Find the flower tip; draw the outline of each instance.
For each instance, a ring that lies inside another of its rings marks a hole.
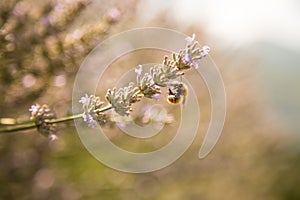
[[[87,106],[89,102],[90,99],[88,95],[89,94],[85,94],[84,96],[80,98],[79,103],[82,103],[84,105],[82,106]]]
[[[203,46],[202,49],[202,53],[201,54],[203,57],[207,56],[210,51],[210,47],[208,46]]]
[[[38,104],[34,104],[36,105],[31,105],[31,108],[28,110],[30,111],[32,116],[36,115],[38,112],[40,108],[40,105]]]
[[[210,47],[205,45],[205,46],[202,47],[203,50],[207,52],[211,51],[210,50]]]
[[[192,35],[192,39],[194,40],[196,36],[194,32]]]
[[[194,68],[197,69],[199,68],[199,64],[198,63],[194,63]]]
[[[191,37],[188,37],[184,40],[186,40],[188,44],[192,44],[194,41],[196,36],[194,32]]]

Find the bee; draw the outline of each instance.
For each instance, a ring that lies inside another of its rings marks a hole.
[[[167,99],[168,103],[175,105],[182,103],[184,106],[186,99],[186,98],[188,94],[188,90],[187,86],[180,82],[177,82],[170,85],[173,87],[169,88],[169,93]]]

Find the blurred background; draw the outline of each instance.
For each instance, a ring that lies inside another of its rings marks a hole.
[[[227,117],[222,135],[213,151],[204,160],[199,160],[197,156],[210,120],[210,100],[205,84],[191,72],[187,72],[186,76],[197,90],[201,114],[198,134],[193,144],[183,156],[170,166],[155,172],[144,174],[129,174],[116,171],[105,166],[92,157],[83,146],[72,123],[59,125],[58,140],[51,142],[33,130],[4,134],[0,135],[0,199],[65,199],[69,200],[88,199],[186,199],[217,200],[222,199],[293,200],[300,199],[300,122],[300,80],[297,76],[300,72],[300,2],[295,0],[240,1],[236,0],[218,1],[175,0],[171,1],[145,0],[104,1],[100,0],[48,0],[44,1],[24,0],[2,0],[0,4],[0,77],[0,117],[7,117],[29,119],[28,107],[35,103],[46,103],[52,106],[59,117],[71,114],[71,100],[73,84],[76,73],[87,54],[99,43],[112,35],[129,29],[153,26],[173,29],[189,35],[195,32],[200,43],[211,46],[211,57],[219,68],[224,80],[227,96]],[[176,109],[168,108],[169,113],[174,119],[169,122],[159,136],[148,141],[125,138],[117,127],[106,127],[107,135],[121,147],[133,151],[153,150],[165,144],[173,138],[172,134],[179,124]],[[166,52],[146,50],[141,52],[135,52],[118,60],[105,72],[108,78],[100,81],[103,85],[99,90],[99,95],[103,97],[107,88],[113,87],[123,73],[139,64],[161,61]]]

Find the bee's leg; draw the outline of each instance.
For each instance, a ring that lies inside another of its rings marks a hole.
[[[182,105],[185,105],[186,100],[186,96],[182,96]]]
[[[170,88],[169,89],[169,95],[175,95]]]

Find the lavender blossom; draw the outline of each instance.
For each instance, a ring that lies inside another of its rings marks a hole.
[[[97,121],[93,119],[93,117],[89,114],[84,113],[83,116],[83,120],[88,123],[88,127],[93,128],[96,126],[97,122]]]
[[[203,57],[207,56],[210,50],[210,47],[208,46],[203,46],[202,49],[201,56]]]
[[[89,96],[88,96],[86,93],[84,97],[80,97],[82,98],[78,101],[83,104],[83,107],[88,107],[90,100]]]
[[[190,53],[186,53],[184,57],[184,61],[183,59],[184,64],[190,66],[190,67],[194,67],[196,69],[199,67],[198,62],[194,59],[193,58],[191,54]]]
[[[34,106],[33,104],[29,110],[30,111],[32,116],[36,115],[40,107],[40,105],[39,104],[35,104]]]
[[[153,96],[161,93],[160,87],[157,85],[155,83],[151,74],[147,73],[144,74],[144,75],[138,83],[138,85],[139,89],[144,96],[151,99],[153,98]]]
[[[82,116],[84,121],[87,122],[89,127],[93,128],[95,127],[97,122],[95,119],[97,119],[99,114],[97,113],[97,109],[98,109],[105,103],[100,100],[100,97],[93,95],[88,96],[86,93],[85,96],[81,97],[82,98],[78,101],[83,104],[82,105],[84,111]]]
[[[55,135],[57,137],[54,133],[56,132],[56,124],[50,123],[51,120],[56,119],[55,113],[53,111],[49,106],[45,104],[41,106],[38,104],[35,105],[32,105],[30,109],[29,110],[31,113],[31,120],[33,120],[34,121],[38,131],[39,132],[43,135],[49,137],[52,141]]]
[[[116,112],[122,116],[129,115],[130,111],[132,110],[131,105],[132,104],[139,101],[143,96],[143,94],[141,94],[139,88],[134,85],[134,83],[130,83],[129,86],[122,88],[118,89],[118,91],[115,87],[113,90],[108,89],[110,90],[107,91],[106,98],[108,101],[112,106]]]

